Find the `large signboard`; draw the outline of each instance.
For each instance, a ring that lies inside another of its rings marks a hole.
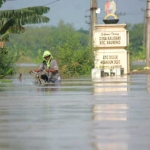
[[[128,44],[127,37],[127,33],[128,35],[127,31],[123,30],[125,31],[111,31],[97,30],[99,31],[95,31],[93,37],[94,35],[94,46],[97,47],[126,47]]]
[[[103,24],[99,25],[95,25],[95,27],[93,31],[93,45],[95,48],[94,54],[95,52],[94,69],[96,70],[92,70],[92,77],[96,76],[97,77],[99,73],[99,70],[104,70],[105,73],[110,74],[114,73],[115,71],[115,75],[123,74],[127,74],[129,71],[129,54],[126,48],[129,44],[129,33],[127,29],[126,28],[126,24]]]

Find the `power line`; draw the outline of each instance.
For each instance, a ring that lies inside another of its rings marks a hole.
[[[138,1],[147,2],[146,0],[145,0],[140,0]]]
[[[46,6],[57,2],[61,0],[56,0],[54,1],[53,1],[42,6]]]
[[[139,12],[134,14],[135,13],[131,14],[133,13],[128,13],[125,15],[138,15],[143,13]]]

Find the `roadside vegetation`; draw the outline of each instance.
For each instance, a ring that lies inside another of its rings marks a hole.
[[[31,7],[23,8],[15,10],[4,10],[0,11],[0,53],[0,79],[5,77],[7,75],[12,74],[15,72],[15,68],[14,65],[19,57],[18,53],[21,54],[20,52],[21,51],[16,51],[12,53],[11,53],[9,49],[6,45],[6,42],[9,42],[10,38],[9,38],[11,34],[19,34],[24,33],[25,29],[24,25],[31,24],[47,23],[50,19],[47,17],[42,15],[47,12],[51,9],[49,7],[41,6],[34,6],[36,7]],[[7,1],[5,0],[0,0],[0,7]],[[21,56],[23,55],[19,55]]]
[[[57,26],[40,26],[42,27],[34,26],[27,26],[24,33],[18,34],[11,34],[9,42],[7,42],[7,46],[9,49],[9,53],[14,56],[17,56],[17,63],[35,63],[39,64],[43,61],[42,55],[45,50],[50,50],[54,58],[58,61],[61,75],[65,78],[82,75],[89,74],[94,65],[94,61],[93,50],[89,45],[89,32],[82,29],[76,31],[73,26],[74,25],[66,24],[61,20]],[[131,61],[145,60],[146,56],[146,51],[143,45],[143,24],[139,24],[131,25],[129,23],[128,28],[130,35],[130,44],[127,48],[130,52]],[[131,66],[131,70],[136,68]]]
[[[130,58],[131,66],[130,64],[131,71],[134,70],[144,70],[142,69],[146,66],[142,65],[132,65],[132,62],[137,61],[141,62],[145,62],[146,60],[146,53],[144,31],[144,24],[142,23],[138,24],[132,24],[134,25],[128,24],[127,28],[129,32],[129,37],[130,41],[129,42],[129,46],[127,48],[130,52]]]
[[[4,78],[6,76],[10,74],[14,74],[16,71],[15,63],[35,63],[40,64],[43,60],[42,56],[44,51],[47,50],[51,51],[54,58],[58,61],[60,73],[63,78],[68,78],[81,75],[90,74],[91,70],[94,66],[94,61],[93,48],[89,46],[89,32],[82,29],[78,30],[74,29],[73,25],[69,24],[66,24],[62,21],[59,22],[58,26],[23,26],[30,24],[37,24],[45,22],[49,22],[49,18],[42,16],[45,13],[49,11],[49,7],[39,7],[33,7],[21,9],[11,12],[11,10],[5,11],[0,11],[0,15],[1,17],[0,22],[1,26],[0,31],[0,78]],[[143,34],[144,24],[133,24],[135,25],[128,24],[128,28],[130,35],[130,44],[127,49],[130,51],[131,61],[145,60],[146,54],[146,50],[143,43],[144,39]],[[0,0],[0,7],[6,0]]]
[[[11,35],[10,41],[7,45],[12,53],[14,53],[18,52],[22,56],[18,59],[17,63],[35,63],[40,64],[43,60],[42,56],[44,51],[46,50],[50,50],[54,58],[58,61],[60,73],[64,78],[72,77],[81,75],[90,74],[91,70],[94,66],[94,63],[93,50],[89,45],[89,32],[82,29],[78,30],[78,31],[74,29],[73,25],[67,24],[66,24],[62,21],[60,21],[57,27],[52,26],[52,27],[45,26],[43,27],[26,27],[26,31],[22,34],[18,35]]]

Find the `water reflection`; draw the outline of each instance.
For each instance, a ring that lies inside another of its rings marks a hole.
[[[12,84],[0,84],[0,150],[30,150],[34,149],[41,150],[60,150],[115,150],[149,150],[149,140],[150,134],[149,130],[150,122],[150,102],[149,98],[150,94],[147,90],[150,86],[150,77],[145,75],[132,75],[134,76],[112,77],[105,77],[98,81],[92,81],[90,77],[86,79],[63,80],[61,86],[35,86],[31,80],[24,75],[21,83],[16,77]]]
[[[95,120],[102,121],[126,121],[127,119],[127,111],[128,107],[127,104],[98,104],[93,107],[94,117],[93,119]]]
[[[149,113],[150,115],[150,102],[149,98],[150,94],[150,75],[142,74],[136,74],[129,77],[122,82],[120,77],[120,82],[114,83],[108,80],[103,83],[103,80],[99,81],[99,86],[94,86],[94,92],[95,98],[94,104],[92,108],[93,116],[93,131],[92,131],[94,139],[95,139],[93,143],[95,150],[139,150],[143,149],[146,150],[150,148],[149,143],[150,132],[147,132],[150,124]],[[97,85],[96,81],[93,85]]]
[[[123,141],[123,139],[127,139],[129,137],[129,133],[128,132],[122,125],[126,123],[128,119],[127,116],[127,114],[129,107],[127,104],[96,104],[98,105],[94,105],[92,110],[93,112],[94,132],[93,130],[95,140],[94,144],[95,150],[128,150],[128,143]]]
[[[96,150],[128,150],[128,147],[126,143],[122,142],[117,142],[117,143],[103,144],[98,144],[94,145],[95,149]]]
[[[130,76],[116,76],[112,77],[107,77],[101,78],[101,79],[97,81],[93,81],[94,87],[94,93],[95,95],[100,94],[105,94],[110,93],[108,94],[113,93],[111,94],[115,93],[114,94],[116,93],[120,95],[124,95],[127,94],[127,93],[129,89],[128,85],[130,84]]]
[[[59,84],[53,84],[51,85],[47,85],[37,86],[37,92],[46,92],[48,94],[49,93],[50,94],[52,92],[56,92],[61,91],[61,85]]]
[[[120,96],[127,96],[130,89],[130,77],[128,76],[112,76],[110,77],[106,77],[102,78],[98,81],[93,81],[94,89],[94,93],[93,93],[96,97],[95,99],[96,101],[92,108],[93,116],[93,134],[95,141],[94,139],[93,145],[95,150],[128,150],[128,142],[126,142],[130,136],[128,131],[124,126],[128,121],[128,116],[129,106],[127,103],[123,103],[122,101],[119,102],[115,95]],[[99,97],[99,95],[111,95],[111,97]]]

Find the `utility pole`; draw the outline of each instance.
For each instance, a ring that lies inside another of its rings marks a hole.
[[[144,16],[143,25],[144,25],[143,32],[143,47],[146,48],[146,10],[142,8],[142,9],[140,10],[144,12]]]
[[[146,28],[146,66],[149,67],[150,67],[150,0],[147,0],[146,13],[146,25],[147,23]]]
[[[90,33],[91,37],[90,35],[91,40],[89,41],[91,41],[91,45],[93,45],[93,32],[95,24],[97,24],[97,16],[96,12],[97,8],[97,0],[90,0],[91,4],[90,10],[91,12],[91,22],[90,26],[91,24]]]

